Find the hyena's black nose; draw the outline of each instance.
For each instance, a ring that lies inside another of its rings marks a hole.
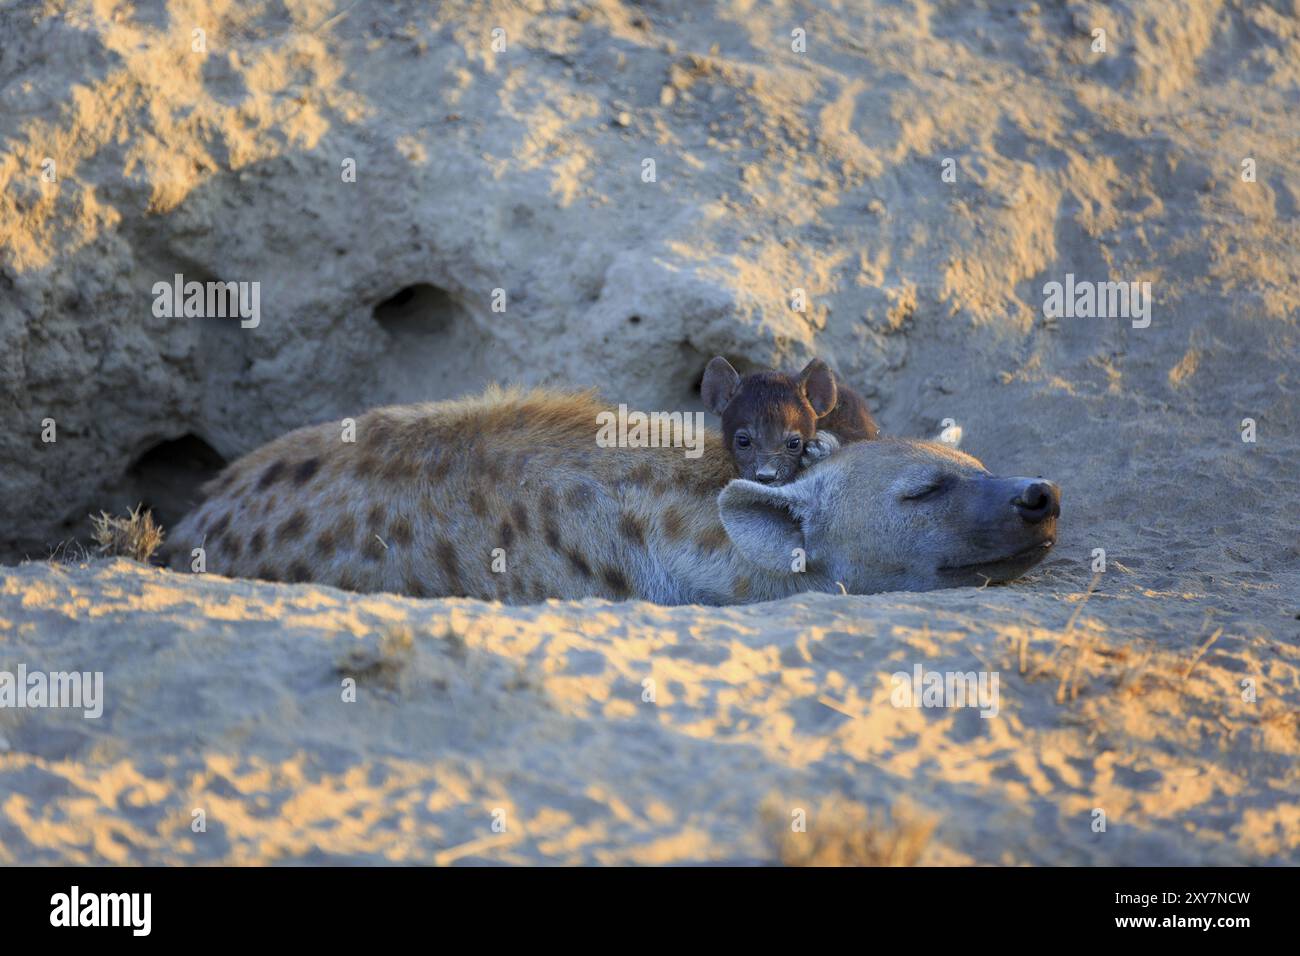
[[[1047,519],[1060,516],[1060,489],[1055,483],[1043,480],[1030,481],[1011,502],[1028,523],[1037,524]]]

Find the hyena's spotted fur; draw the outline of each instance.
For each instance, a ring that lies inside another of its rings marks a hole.
[[[702,458],[687,459],[680,448],[603,448],[596,446],[597,415],[608,409],[592,395],[492,390],[481,396],[460,401],[376,409],[356,419],[355,442],[344,442],[339,422],[295,430],[231,464],[204,489],[207,499],[176,528],[170,543],[173,568],[190,570],[192,547],[204,547],[207,572],[285,582],[317,582],[355,591],[388,591],[423,597],[459,595],[515,603],[590,596],[713,603],[743,602],[775,596],[772,583],[736,552],[718,517],[717,494],[736,472],[716,433],[706,433]],[[505,572],[493,572],[493,549],[504,549]],[[800,586],[787,575],[778,590],[786,594]]]

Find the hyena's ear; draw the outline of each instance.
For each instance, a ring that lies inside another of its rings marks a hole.
[[[835,408],[837,400],[837,388],[834,375],[822,359],[812,359],[799,375],[800,386],[817,417],[823,417]]]
[[[706,406],[715,414],[720,416],[734,395],[740,382],[740,376],[723,356],[715,356],[706,367],[701,384],[701,396]]]
[[[807,551],[803,515],[807,508],[805,496],[807,482],[798,482],[783,486],[771,486],[737,478],[726,485],[718,499],[720,518],[729,538],[744,557],[769,571],[793,571],[797,548]]]

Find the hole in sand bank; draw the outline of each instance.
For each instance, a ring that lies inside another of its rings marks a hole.
[[[496,376],[490,375],[492,338],[477,322],[463,301],[447,290],[429,283],[417,283],[403,288],[377,304],[373,310],[373,318],[386,335],[376,366],[378,387],[385,401],[406,402],[449,398],[480,389]]]
[[[127,469],[108,497],[115,514],[141,503],[153,512],[156,521],[166,529],[173,527],[197,502],[201,485],[219,472],[226,464],[225,459],[204,440],[191,433],[172,440],[159,441],[146,449]]]
[[[464,310],[449,292],[431,284],[419,283],[402,289],[376,306],[374,310],[374,318],[389,334],[398,337],[434,335],[447,331],[462,317]]]

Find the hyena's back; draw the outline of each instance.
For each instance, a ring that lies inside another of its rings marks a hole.
[[[485,395],[460,401],[376,409],[356,419],[355,442],[345,442],[342,424],[329,423],[293,431],[234,462],[204,489],[208,498],[176,527],[168,544],[173,568],[191,570],[193,548],[203,546],[207,572],[290,582],[317,582],[357,591],[387,591],[427,597],[457,595],[521,602],[549,597],[631,596],[630,569],[652,561],[647,535],[662,508],[674,508],[684,524],[717,524],[716,512],[700,506],[734,474],[713,435],[702,459],[685,459],[681,449],[601,449],[595,444],[597,415],[606,409],[593,395],[489,390]]]

